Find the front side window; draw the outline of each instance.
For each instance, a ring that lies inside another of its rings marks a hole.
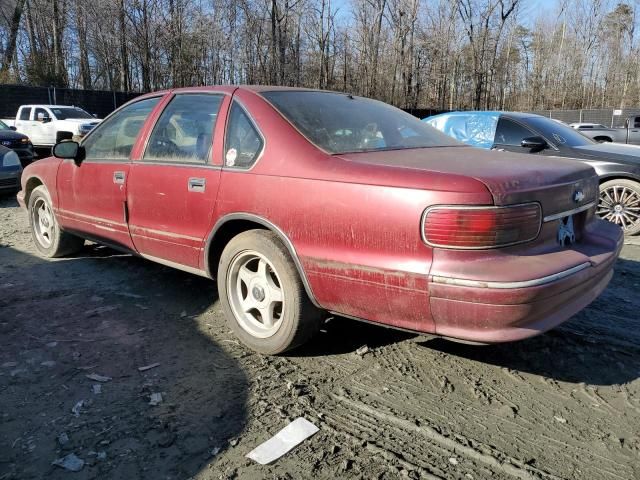
[[[153,97],[130,104],[99,125],[82,141],[86,151],[86,159],[121,160],[128,160],[130,154],[139,132],[148,116],[159,101],[161,97]]]
[[[332,154],[445,146],[462,146],[458,142],[413,116],[387,104],[375,100],[338,93],[311,91],[268,91],[261,93],[276,109],[308,139],[317,146]]]
[[[536,136],[532,131],[513,121],[505,118],[500,118],[497,125],[495,137],[495,144],[499,145],[520,146],[523,139],[529,137]]]
[[[169,104],[163,112],[156,124],[151,135],[143,160],[148,161],[159,161],[185,163],[206,163],[210,151],[215,125],[222,99],[222,95],[200,94],[178,94]]]
[[[38,121],[42,121],[44,118],[49,117],[49,116],[48,112],[44,109],[40,108],[36,108],[34,114],[34,119]]]
[[[545,117],[538,116],[525,118],[526,123],[536,130],[549,141],[553,143],[557,146],[572,147],[576,147],[590,145],[594,144],[595,142],[578,131],[568,126]]]
[[[228,121],[225,140],[225,165],[229,167],[250,168],[257,161],[263,146],[263,142],[262,138],[245,111],[237,102],[233,102]]]
[[[28,108],[24,108],[21,110],[19,119],[22,120],[29,120],[30,118],[31,109],[30,107]]]

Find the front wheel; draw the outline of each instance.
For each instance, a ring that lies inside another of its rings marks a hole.
[[[84,246],[84,239],[61,230],[54,214],[50,197],[46,187],[41,185],[35,188],[32,192],[29,198],[28,208],[31,232],[36,248],[42,256],[50,258],[59,257],[77,252]]]
[[[596,214],[602,218],[618,225],[623,229],[625,235],[629,236],[634,235],[640,232],[640,183],[631,180],[623,179],[617,179],[604,182],[600,186],[600,196]]]
[[[278,354],[296,347],[307,341],[319,328],[321,317],[320,313],[309,300],[297,270],[285,246],[273,232],[262,230],[251,230],[242,233],[233,238],[224,249],[219,264],[217,278],[219,297],[229,325],[242,342],[254,350],[266,354]]]

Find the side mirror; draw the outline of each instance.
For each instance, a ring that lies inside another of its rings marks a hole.
[[[72,159],[79,166],[85,158],[85,151],[84,147],[73,141],[64,141],[56,144],[53,148],[52,152],[55,157],[63,159]]]
[[[9,126],[10,130],[16,131],[17,130],[15,126],[10,126],[10,128]]]
[[[524,148],[529,149],[533,151],[539,151],[544,149],[548,147],[547,143],[542,137],[536,136],[532,136],[534,137],[530,137],[524,138],[521,142],[521,147]]]

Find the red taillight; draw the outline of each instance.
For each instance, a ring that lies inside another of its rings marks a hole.
[[[494,248],[527,242],[536,238],[541,227],[541,209],[538,203],[527,204],[504,207],[476,207],[454,206],[431,207],[424,213],[423,226],[424,241],[431,246],[450,248],[473,249]]]

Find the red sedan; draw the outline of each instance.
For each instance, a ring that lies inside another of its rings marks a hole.
[[[481,343],[512,341],[539,334],[565,321],[596,298],[608,284],[623,241],[620,228],[594,217],[599,181],[592,168],[571,160],[537,158],[504,152],[486,152],[459,144],[417,119],[382,102],[339,93],[270,87],[228,87],[182,89],[143,95],[114,112],[82,141],[56,144],[54,156],[25,168],[19,202],[28,209],[35,246],[47,258],[76,253],[88,239],[218,281],[219,297],[231,327],[245,344],[262,353],[279,353],[304,343],[319,327],[324,311],[399,328]]]

